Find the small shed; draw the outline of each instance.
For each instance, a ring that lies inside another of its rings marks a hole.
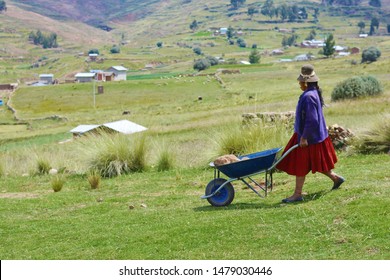
[[[70,131],[73,135],[73,137],[78,137],[86,133],[90,132],[99,127],[99,125],[80,125],[71,130]]]
[[[116,133],[129,134],[140,132],[147,130],[147,128],[133,122],[126,120],[118,120],[120,121],[111,122],[100,125],[80,125],[69,131],[73,134],[74,137],[78,137],[87,134],[93,133],[97,134],[103,131]]]
[[[52,84],[54,80],[54,75],[52,74],[40,74],[39,76],[39,80],[41,83]]]
[[[78,73],[75,75],[75,79],[78,80],[76,81],[81,83],[86,82],[91,82],[95,79],[96,73]]]
[[[98,54],[96,53],[91,53],[88,55],[90,60],[92,61],[96,61],[96,60],[98,56]]]
[[[122,66],[113,66],[109,68],[107,72],[111,72],[113,73],[115,78],[114,79],[115,81],[126,80],[127,80],[127,73],[128,69]]]

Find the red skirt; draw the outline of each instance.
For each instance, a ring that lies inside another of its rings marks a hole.
[[[299,147],[295,149],[286,156],[276,167],[278,169],[287,173],[291,175],[299,176],[303,176],[307,175],[311,171],[312,173],[321,172],[326,172],[334,169],[334,166],[337,161],[337,157],[332,142],[328,136],[322,143],[312,144],[303,148]],[[298,138],[298,134],[294,133],[288,143],[283,152],[284,153],[290,148],[296,144],[299,143]]]

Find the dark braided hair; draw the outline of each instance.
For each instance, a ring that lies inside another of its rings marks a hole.
[[[318,95],[320,99],[321,104],[322,108],[325,104],[322,96],[322,91],[319,86],[318,83],[319,82],[307,82],[307,86],[310,88],[311,87],[315,87],[317,90]]]

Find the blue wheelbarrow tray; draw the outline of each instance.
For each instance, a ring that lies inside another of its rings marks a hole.
[[[283,148],[275,148],[263,151],[240,156],[238,157],[240,161],[235,162],[223,165],[215,166],[212,161],[209,165],[214,168],[214,179],[210,181],[206,188],[205,194],[200,198],[207,199],[210,204],[214,206],[226,206],[230,204],[234,198],[234,189],[231,183],[236,180],[240,180],[259,196],[263,197],[267,196],[268,190],[272,190],[273,182],[272,174],[274,171],[277,164],[293,150],[299,146],[295,145],[287,151],[278,159],[276,159],[277,154]],[[251,177],[265,172],[265,184],[260,184]],[[250,182],[263,191],[263,194],[259,193],[250,183]],[[222,173],[228,177],[228,179],[221,178],[219,173]]]

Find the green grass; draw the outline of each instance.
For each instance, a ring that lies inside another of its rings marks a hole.
[[[279,201],[292,192],[293,179],[281,173],[275,174],[275,188],[265,200],[258,197],[239,183],[235,182],[236,198],[228,208],[215,208],[200,198],[208,181],[214,177],[211,170],[202,168],[143,173],[137,173],[112,180],[102,180],[100,189],[91,190],[83,176],[69,176],[62,192],[54,193],[50,190],[50,177],[38,178],[5,177],[2,181],[2,188],[0,209],[2,225],[1,229],[2,243],[0,255],[3,259],[198,259],[389,259],[389,227],[384,221],[388,220],[389,191],[387,187],[390,179],[386,173],[389,167],[388,155],[379,155],[347,157],[340,155],[337,171],[348,179],[340,190],[330,192],[331,181],[320,175],[310,175],[305,190],[307,194],[303,203],[292,205],[283,205]],[[135,209],[128,209],[131,204]]]
[[[227,1],[207,2],[213,21],[204,20],[211,15],[204,7],[204,0],[194,3],[196,7],[189,18],[184,6],[157,9],[154,15],[128,26],[118,25],[118,29],[108,34],[117,42],[121,31],[125,33],[128,44],[122,46],[119,55],[108,54],[112,44],[99,45],[104,63],[90,63],[76,53],[96,47],[92,42],[80,46],[66,39],[67,29],[59,29],[63,51],[39,49],[23,41],[28,29],[21,19],[16,22],[5,13],[0,27],[13,26],[23,31],[17,36],[1,33],[8,48],[0,50],[4,57],[0,62],[0,83],[19,82],[19,88],[11,98],[11,104],[16,110],[15,116],[3,106],[0,110],[0,259],[248,259],[360,259],[377,260],[390,258],[389,210],[389,156],[385,153],[374,155],[355,154],[351,151],[340,153],[336,171],[347,179],[339,191],[329,192],[332,182],[318,174],[308,176],[304,190],[307,194],[303,203],[284,205],[279,202],[293,192],[294,178],[283,173],[274,174],[275,188],[266,199],[259,198],[240,182],[233,182],[237,195],[229,207],[215,208],[200,198],[214,173],[207,164],[223,152],[224,140],[243,144],[248,151],[262,150],[284,145],[292,131],[259,130],[241,129],[242,113],[294,111],[300,92],[296,79],[302,62],[278,63],[279,57],[267,56],[267,51],[278,48],[284,35],[274,30],[275,24],[268,25],[258,22],[266,19],[258,14],[250,21],[244,6],[234,18],[226,17]],[[328,125],[336,124],[352,130],[359,136],[390,115],[390,87],[389,74],[390,44],[387,36],[375,36],[362,40],[356,37],[358,18],[329,17],[323,10],[320,20],[321,28],[335,28],[336,44],[366,48],[375,44],[383,54],[376,63],[352,65],[351,60],[361,61],[360,54],[344,58],[313,60],[327,106],[324,111]],[[86,152],[92,157],[98,149],[93,146],[82,148],[78,140],[63,142],[71,139],[70,130],[80,124],[99,124],[124,118],[148,127],[145,149],[145,171],[126,174],[115,178],[101,178],[97,188],[92,187]],[[222,56],[226,59],[247,60],[251,49],[228,45],[223,37],[210,38],[207,31],[211,25],[218,27],[231,26],[245,30],[243,37],[249,46],[255,43],[263,54],[259,65],[217,65],[203,72],[211,76],[186,76],[192,74],[193,52],[190,47],[180,47],[177,42],[192,47],[199,44],[206,55]],[[93,107],[92,84],[63,84],[45,87],[27,87],[24,83],[35,79],[39,73],[53,73],[62,81],[80,71],[103,69],[122,64],[130,69],[127,82],[104,83],[104,94],[96,95],[96,108]],[[349,77],[370,74],[380,80],[384,89],[383,95],[331,103],[331,92],[338,83]],[[37,158],[44,159],[55,169],[63,170],[66,180],[60,192],[53,192],[51,175],[36,175]],[[277,24],[279,28],[294,28],[301,41],[312,27],[309,23],[286,23]],[[221,75],[222,85],[212,75],[220,68],[239,69],[241,74]],[[306,51],[295,46],[285,50],[285,57],[293,57]],[[195,17],[202,25],[195,35],[187,28]],[[48,59],[37,69],[29,69],[29,65],[45,55]],[[149,62],[156,62],[161,66],[149,71],[139,71]],[[158,40],[163,42],[163,48],[155,47]],[[326,32],[320,31],[317,37],[322,37]],[[121,115],[125,111],[130,111],[130,115]]]

